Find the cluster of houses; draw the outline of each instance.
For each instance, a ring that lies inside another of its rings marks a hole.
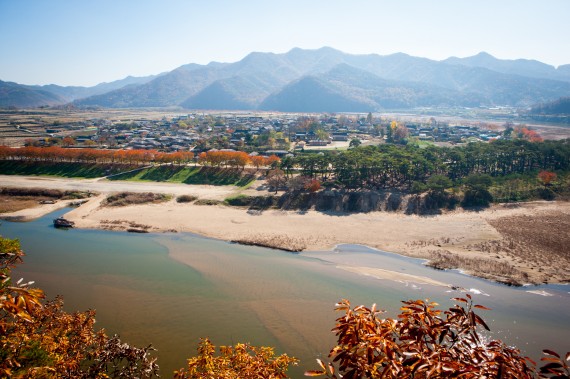
[[[438,142],[443,142],[460,143],[472,140],[478,140],[487,141],[502,138],[500,133],[482,129],[477,126],[459,125],[454,125],[452,126],[446,123],[429,123],[425,124],[411,123],[406,123],[406,126],[411,137],[416,137],[420,140],[424,140]]]
[[[99,119],[86,120],[84,125],[60,125],[56,127],[46,127],[45,134],[52,137],[72,136],[77,145],[87,145],[113,148],[136,149],[154,149],[168,152],[177,151],[187,151],[200,152],[211,148],[266,152],[269,150],[282,155],[305,146],[325,146],[333,142],[385,136],[386,131],[390,124],[389,119],[340,115],[301,116],[293,114],[266,115],[248,114],[218,114],[193,113],[174,115],[157,120],[149,119],[137,119],[128,121]],[[470,125],[452,125],[432,120],[424,123],[414,122],[405,122],[409,136],[425,141],[459,143],[475,139],[484,141],[501,138],[501,134]]]

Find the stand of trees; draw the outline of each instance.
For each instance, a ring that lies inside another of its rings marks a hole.
[[[410,190],[415,182],[426,183],[430,177],[437,175],[446,176],[455,183],[475,174],[483,174],[496,177],[514,174],[528,174],[541,170],[566,172],[570,170],[570,140],[556,141],[531,142],[523,140],[501,141],[489,143],[473,143],[460,147],[441,147],[431,146],[423,149],[413,146],[400,146],[389,144],[374,146],[358,147],[344,151],[321,154],[308,154],[284,158],[281,163],[281,168],[287,176],[292,175],[294,169],[300,171],[303,176],[318,179],[324,183],[328,182],[333,186],[350,189],[375,189],[398,188]]]
[[[218,167],[222,166],[237,167],[245,168],[246,165],[253,165],[257,168],[264,166],[271,166],[279,162],[279,158],[274,155],[268,157],[260,156],[249,156],[246,152],[224,151],[214,151],[202,152],[199,156],[199,163],[206,165],[214,166]]]
[[[81,148],[77,149],[57,147],[58,146],[46,147],[36,147],[30,146],[19,148],[12,148],[4,146],[0,146],[0,160],[15,160],[45,162],[71,162],[94,163],[144,164],[148,164],[152,162],[159,163],[184,164],[192,161],[194,157],[193,152],[175,152],[167,153],[154,150],[143,150],[139,149],[129,150],[113,150],[85,149]]]
[[[41,162],[69,162],[119,164],[139,164],[144,165],[152,163],[186,164],[193,161],[195,155],[191,152],[174,152],[168,153],[155,150],[143,150],[139,149],[127,150],[74,149],[58,147],[37,147],[29,146],[21,148],[15,148],[0,146],[0,160],[15,160]],[[274,165],[281,160],[274,155],[268,157],[258,156],[250,156],[244,152],[220,151],[213,150],[199,154],[199,162],[211,166],[227,166],[244,168],[247,164],[257,167]]]

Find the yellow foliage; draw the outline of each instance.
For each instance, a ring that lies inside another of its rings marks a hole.
[[[257,347],[246,344],[239,343],[234,346],[219,346],[220,355],[215,356],[216,348],[208,338],[202,340],[198,347],[198,356],[189,359],[186,370],[182,369],[175,373],[175,379],[255,379],[259,378],[274,379],[287,378],[286,371],[291,364],[297,364],[298,360],[285,354],[276,357],[274,351],[271,347]]]

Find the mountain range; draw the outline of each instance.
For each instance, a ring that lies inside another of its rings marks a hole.
[[[570,65],[555,67],[533,60],[500,60],[484,52],[468,58],[451,57],[441,62],[400,53],[383,56],[375,54],[363,55],[352,55],[327,47],[314,50],[294,49],[282,54],[253,52],[236,63],[212,62],[206,65],[192,63],[155,76],[125,79],[92,87],[28,86],[0,81],[0,106],[29,107],[70,103],[80,106],[118,108],[141,107],[181,107],[187,109],[222,110],[269,110],[293,112],[362,112],[421,107],[455,107],[508,106],[525,107],[570,96]]]

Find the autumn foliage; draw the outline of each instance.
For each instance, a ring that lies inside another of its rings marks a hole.
[[[75,162],[98,163],[113,163],[136,164],[162,163],[181,164],[190,162],[194,156],[192,152],[175,152],[167,153],[154,150],[113,150],[85,149],[81,148],[77,149],[57,147],[58,146],[46,147],[38,147],[30,146],[19,148],[12,148],[4,146],[0,146],[0,159],[46,162]]]
[[[122,342],[117,336],[109,337],[102,331],[95,331],[93,327],[95,322],[95,311],[67,313],[62,310],[63,302],[60,298],[44,304],[42,300],[44,296],[42,290],[30,287],[34,282],[12,284],[11,279],[11,269],[20,262],[23,255],[18,241],[0,238],[0,377],[5,378],[106,378],[110,377],[133,378],[151,378],[158,375],[158,367],[155,362],[156,358],[150,358],[151,347],[137,348]]]
[[[404,301],[398,319],[380,318],[383,311],[377,310],[375,304],[370,308],[362,306],[351,308],[349,301],[344,300],[337,305],[336,310],[343,313],[333,330],[338,338],[338,344],[329,353],[332,363],[316,360],[322,369],[306,371],[305,376],[325,376],[329,378],[524,378],[570,378],[570,372],[566,361],[570,360],[570,352],[566,356],[564,362],[556,352],[545,350],[547,364],[537,373],[534,361],[522,356],[518,349],[507,346],[500,340],[485,341],[479,334],[478,327],[490,330],[483,319],[475,313],[474,309],[489,310],[485,306],[473,304],[471,296],[467,293],[466,297],[453,298],[458,303],[445,311],[434,308],[439,304],[420,300]]]
[[[191,152],[160,152],[156,150],[110,150],[73,148],[64,148],[56,146],[48,147],[42,147],[28,146],[20,148],[15,148],[0,146],[0,160],[15,160],[45,162],[74,162],[97,163],[144,164],[156,163],[161,164],[185,164],[192,161],[195,155]],[[275,154],[268,157],[262,156],[251,157],[245,152],[211,150],[199,154],[199,163],[212,166],[239,167],[243,168],[247,165],[252,165],[258,168],[263,166],[268,167],[273,166],[281,160]]]
[[[525,127],[519,126],[514,129],[514,131],[520,139],[521,138],[527,140],[531,142],[542,142],[543,138],[534,130]]]
[[[273,379],[287,378],[286,373],[290,365],[297,364],[298,360],[285,354],[276,357],[274,351],[271,347],[257,347],[246,344],[239,343],[234,346],[221,346],[219,349],[220,353],[216,356],[216,348],[209,339],[203,339],[198,347],[198,355],[188,360],[187,367],[175,373],[175,379],[196,379],[200,378],[233,379],[256,379],[260,378]]]
[[[543,170],[539,172],[538,177],[539,180],[545,187],[549,185],[553,182],[557,180],[557,174],[553,172]]]
[[[210,150],[210,151],[201,153],[199,156],[199,162],[200,164],[218,167],[239,167],[243,168],[247,165],[253,165],[258,169],[263,166],[271,166],[274,162],[278,162],[279,158],[274,155],[268,157],[260,156],[250,156],[244,152],[229,151]]]

